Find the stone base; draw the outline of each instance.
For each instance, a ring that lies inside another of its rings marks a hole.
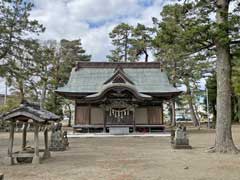
[[[36,156],[34,156],[32,162],[32,164],[40,164],[40,157]]]
[[[47,159],[51,157],[51,155],[50,151],[44,151],[43,155],[43,159]]]
[[[32,163],[33,157],[16,157],[16,161],[21,164],[28,163]]]
[[[109,129],[109,133],[115,135],[120,135],[129,134],[129,128],[127,127],[110,127]]]
[[[53,146],[55,147],[51,146],[49,148],[50,151],[65,151],[66,149],[66,147],[64,146]]]
[[[180,139],[182,138],[177,138],[174,140],[174,144],[179,145],[189,145],[189,139],[184,138]]]
[[[192,149],[192,146],[188,145],[182,145],[172,144],[172,148],[175,149]]]
[[[14,158],[10,157],[5,157],[4,162],[4,164],[9,165],[14,165],[15,163],[15,162]]]

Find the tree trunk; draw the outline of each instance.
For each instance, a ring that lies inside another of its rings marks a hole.
[[[175,106],[176,102],[175,99],[172,99],[171,104],[171,116],[172,114],[171,121],[171,126],[176,126],[176,110]],[[173,75],[172,77],[173,85],[176,89],[176,69],[177,67],[175,59],[174,61]],[[147,51],[146,52],[147,54]]]
[[[193,99],[190,87],[189,81],[188,79],[186,83],[187,91],[188,92],[186,92],[188,96],[187,99],[189,107],[191,118],[193,122],[193,124],[195,127],[199,127],[200,125],[200,124],[195,113],[193,102]]]
[[[126,32],[125,36],[125,40],[124,53],[124,61],[127,62],[128,58],[128,32]]]
[[[175,101],[174,98],[171,102],[171,126],[176,126],[176,116],[175,105]]]
[[[18,83],[19,87],[20,99],[21,104],[24,100],[25,99],[24,95],[25,97],[24,92],[24,85],[22,80],[19,80]]]
[[[40,108],[43,109],[44,108],[44,104],[46,96],[46,93],[47,83],[45,80],[43,87],[40,99]]]
[[[219,32],[219,37],[217,37],[215,41],[217,57],[217,66],[216,70],[217,72],[217,112],[216,133],[215,146],[212,150],[212,152],[232,152],[236,153],[238,151],[233,141],[231,127],[231,114],[232,110],[231,101],[231,77],[230,48],[229,43],[226,42],[226,39],[228,39],[228,30],[229,29],[225,28],[228,21],[228,16],[229,2],[231,1],[225,0],[217,0],[217,12],[216,17],[217,23],[219,28],[221,28]],[[223,42],[223,35],[225,40]]]
[[[53,80],[54,78],[53,90],[57,90],[58,86],[61,82],[60,75],[61,77],[60,70],[60,66],[61,62],[60,61],[60,57],[56,57],[55,60],[54,67],[55,65],[54,70],[55,71],[54,74]],[[58,98],[56,92],[53,92],[52,95],[53,96],[52,101],[53,99],[52,104],[53,102],[52,107],[52,111],[57,114],[59,115],[58,111],[59,112],[58,106],[57,108]]]
[[[146,49],[145,51],[144,49],[145,58],[145,62],[148,62],[148,58],[149,56]]]
[[[192,100],[192,97],[189,97],[188,100],[189,107],[191,116],[191,118],[195,127],[198,127],[200,125],[195,113]]]
[[[200,131],[201,125],[200,119],[201,121],[201,119],[197,110],[197,107],[195,103],[193,104],[194,110],[198,124],[199,124],[198,128]]]
[[[199,115],[197,107],[195,103],[194,102],[193,108],[194,106],[194,111],[197,119],[200,125],[200,119],[201,119]]]
[[[69,113],[68,127],[71,127],[72,115],[71,108],[70,104],[67,104],[68,109]]]

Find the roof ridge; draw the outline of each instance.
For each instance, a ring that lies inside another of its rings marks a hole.
[[[81,68],[115,68],[119,67],[124,68],[146,68],[146,69],[150,68],[161,69],[162,66],[160,62],[93,62],[79,61],[76,65],[76,70],[79,70]]]

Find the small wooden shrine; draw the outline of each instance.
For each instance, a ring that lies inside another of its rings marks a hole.
[[[78,127],[83,130],[98,131],[108,132],[121,129],[131,132],[139,131],[140,132],[146,132],[160,130],[164,128],[163,115],[163,101],[172,99],[182,92],[170,84],[166,73],[162,69],[160,63],[156,62],[119,63],[107,62],[79,62],[72,71],[68,83],[63,87],[58,89],[56,92],[65,97],[75,101],[75,127]]]
[[[9,162],[11,165],[15,163],[15,158],[18,162],[18,160],[23,160],[24,158],[29,159],[33,162],[32,163],[36,164],[40,163],[40,152],[44,152],[42,158],[49,158],[50,156],[50,152],[48,146],[48,128],[49,122],[53,121],[57,121],[61,118],[60,117],[46,110],[42,109],[37,105],[28,103],[29,102],[23,102],[19,107],[3,115],[2,118],[3,121],[8,121],[10,126],[10,131],[9,129],[10,134],[9,138],[8,155]],[[14,135],[16,124],[17,122],[23,124],[22,133],[22,148],[21,146],[22,151],[14,152],[13,153]],[[25,146],[27,145],[27,128],[29,123],[33,124],[34,132],[34,148],[29,147]],[[39,132],[40,126],[42,130],[43,128],[44,138],[44,149],[40,149],[39,146]]]

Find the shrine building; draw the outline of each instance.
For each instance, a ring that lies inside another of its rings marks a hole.
[[[114,132],[118,131],[139,132],[147,132],[161,130],[164,128],[163,115],[163,101],[169,100],[175,97],[182,92],[171,85],[166,74],[161,68],[160,63],[154,62],[115,63],[111,62],[79,62],[72,71],[68,82],[65,86],[55,90],[58,94],[67,98],[75,101],[75,116],[74,127],[84,132]]]

